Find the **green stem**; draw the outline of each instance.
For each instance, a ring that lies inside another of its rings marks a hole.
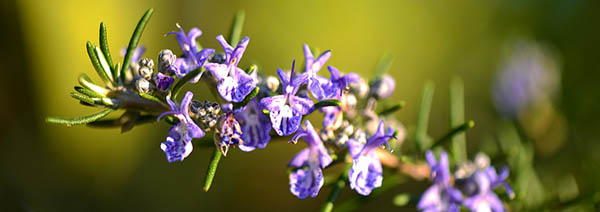
[[[464,121],[464,85],[460,77],[456,77],[451,80],[450,89],[450,127],[454,128],[460,126]],[[460,134],[453,137],[451,147],[454,159],[458,164],[467,160],[467,156],[466,137],[464,134]]]
[[[219,148],[215,148],[207,171],[204,185],[203,190],[206,192],[208,192],[211,186],[218,167],[219,162],[222,156],[222,154]]]
[[[333,186],[332,190],[327,200],[323,206],[321,210],[323,212],[331,212],[333,209],[335,200],[336,200],[345,186],[348,179],[348,172],[352,165],[351,163],[348,163],[338,178],[336,182]]]
[[[232,26],[230,30],[229,39],[230,44],[234,46],[239,42],[241,35],[244,23],[245,18],[245,14],[244,11],[238,11],[233,21]]]
[[[431,144],[431,139],[427,136],[427,131],[430,111],[433,98],[434,90],[434,85],[432,81],[427,81],[425,85],[423,90],[419,114],[418,112],[417,125],[415,131],[415,142],[419,151],[423,151],[429,148]]]
[[[431,147],[431,149],[435,148],[444,144],[448,141],[451,141],[452,138],[474,127],[475,126],[475,122],[472,120],[469,121],[459,126],[454,128],[451,130],[449,132],[439,139],[435,141],[435,142]]]

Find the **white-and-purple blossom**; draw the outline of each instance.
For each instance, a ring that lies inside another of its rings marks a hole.
[[[295,73],[293,65],[291,73],[288,76],[283,70],[279,69],[278,74],[281,82],[281,86],[283,94],[261,99],[261,105],[268,110],[273,129],[281,136],[286,136],[295,132],[299,128],[302,116],[307,114],[311,111],[314,104],[312,100],[308,98],[299,96],[296,95],[301,85],[306,83],[307,77],[305,74],[297,75]]]
[[[315,58],[308,45],[304,44],[303,48],[305,60],[305,71],[304,73],[307,77],[307,83],[308,88],[316,99],[323,99],[324,94],[324,90],[320,85],[327,82],[328,80],[325,78],[317,75],[317,73],[324,65],[331,56],[331,51],[328,50],[324,52],[316,58]]]
[[[506,181],[509,174],[508,169],[503,169],[499,175],[492,166],[475,171],[469,178],[465,180],[464,185],[471,185],[467,195],[464,201],[464,205],[472,211],[483,211],[502,212],[505,210],[502,202],[493,190],[500,186],[504,186],[505,190],[510,196],[515,195]]]
[[[242,136],[243,132],[239,122],[235,117],[233,112],[228,112],[223,116],[219,122],[219,127],[217,131],[218,136],[218,140],[216,140],[216,144],[220,149],[223,155],[227,155],[230,146],[235,145],[239,145],[244,143]]]
[[[252,100],[241,110],[235,113],[236,119],[238,119],[240,123],[242,132],[242,137],[243,143],[239,145],[240,150],[248,152],[252,151],[257,148],[262,149],[266,147],[269,142],[271,138],[270,134],[271,128],[271,124],[269,119],[260,109],[259,104],[256,100]]]
[[[318,100],[331,99],[337,99],[341,100],[345,89],[346,89],[353,83],[357,83],[360,81],[360,77],[354,73],[349,73],[343,76],[340,71],[336,68],[332,66],[327,66],[330,73],[330,79],[321,83],[320,85],[322,94]],[[341,123],[342,117],[342,108],[335,106],[331,106],[329,107],[325,107],[320,109],[321,112],[324,113],[323,124],[324,127],[331,128],[337,126]]]
[[[167,35],[175,35],[181,49],[183,53],[183,57],[180,57],[175,60],[175,64],[176,69],[174,70],[177,77],[183,77],[188,73],[198,68],[202,67],[210,56],[210,55],[214,54],[214,49],[210,49],[208,48],[199,50],[196,40],[202,34],[201,30],[197,28],[192,28],[187,34],[184,30],[178,23],[177,25],[178,31],[169,32]],[[189,81],[189,82],[194,83],[198,82],[202,74],[199,75]]]
[[[165,153],[169,162],[181,161],[187,157],[192,151],[192,146],[191,142],[193,138],[202,138],[205,134],[202,130],[193,120],[190,116],[190,105],[193,97],[193,93],[188,91],[183,98],[180,105],[178,105],[169,98],[171,97],[167,97],[167,102],[169,105],[171,110],[160,115],[159,119],[167,115],[171,115],[177,118],[180,122],[173,126],[172,126],[167,137],[166,141],[161,143],[161,148]]]
[[[258,80],[247,73],[238,67],[238,64],[242,57],[250,39],[247,37],[243,37],[237,44],[235,48],[228,43],[222,35],[218,35],[217,39],[225,52],[225,64],[217,63],[208,63],[204,66],[212,75],[217,82],[217,89],[221,97],[227,101],[232,102],[241,102],[256,86]]]
[[[354,160],[351,168],[348,173],[350,185],[351,188],[360,194],[366,196],[370,194],[372,190],[381,186],[383,181],[382,170],[382,165],[375,151],[375,150],[383,145],[387,146],[390,139],[394,138],[395,131],[391,128],[385,128],[384,123],[380,122],[376,132],[370,137],[368,139],[364,144],[359,141],[351,139],[348,143],[349,152]]]
[[[307,120],[304,125],[304,128],[298,131],[293,137],[291,141],[295,143],[300,139],[304,140],[307,143],[308,147],[302,150],[290,161],[289,166],[295,169],[290,174],[290,190],[292,194],[301,199],[304,199],[308,197],[316,197],[324,183],[324,179],[322,169],[330,165],[333,161],[318,134],[313,127],[311,123]]]
[[[431,171],[430,176],[434,184],[428,188],[423,194],[417,206],[419,210],[428,212],[459,211],[462,199],[462,195],[459,190],[453,187],[451,183],[452,178],[450,174],[448,156],[446,152],[441,152],[439,161],[437,161],[432,151],[428,151],[426,154],[426,159]]]

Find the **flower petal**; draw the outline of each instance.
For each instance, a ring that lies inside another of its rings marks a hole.
[[[220,81],[227,77],[227,76],[229,72],[228,66],[224,64],[214,63],[206,63],[204,66],[211,74],[217,81]]]
[[[290,96],[290,104],[294,113],[300,115],[304,115],[308,114],[311,110],[314,104],[314,103],[311,99],[295,96]]]
[[[359,157],[353,160],[353,164],[352,167],[349,171],[349,177],[350,187],[358,193],[364,196],[369,195],[372,191],[372,190],[381,186],[383,178],[382,175],[382,167],[381,163],[375,153],[373,153]]]
[[[295,155],[289,163],[288,166],[293,167],[299,168],[306,165],[309,158],[310,149],[309,148],[305,148]]]
[[[291,173],[289,177],[290,181],[290,190],[292,194],[301,199],[304,199],[308,197],[316,197],[324,183],[323,174],[321,169],[317,168],[306,168],[304,169],[298,169]]]

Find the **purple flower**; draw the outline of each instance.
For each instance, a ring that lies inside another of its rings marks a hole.
[[[463,185],[471,185],[469,186],[464,186],[466,191],[468,196],[464,202],[465,206],[473,211],[490,211],[499,212],[504,211],[504,207],[498,196],[494,193],[493,189],[500,186],[504,186],[510,197],[514,196],[511,187],[505,182],[509,174],[507,169],[503,169],[499,176],[493,167],[488,167],[486,168],[477,170],[473,175],[466,179]]]
[[[349,73],[343,76],[340,71],[336,68],[332,66],[327,66],[330,73],[330,80],[326,81],[327,82],[322,82],[320,86],[322,91],[323,91],[321,96],[316,98],[319,100],[328,99],[340,99],[342,95],[344,90],[349,87],[353,83],[358,83],[360,80],[360,76],[354,73]]]
[[[167,35],[175,35],[178,42],[183,53],[183,57],[176,59],[175,64],[176,69],[175,74],[179,77],[183,77],[188,73],[198,68],[202,67],[208,58],[214,53],[214,49],[205,49],[199,50],[199,49],[196,43],[197,38],[202,35],[202,31],[197,28],[193,28],[186,34],[183,28],[177,23],[178,32],[175,31],[167,33]],[[200,73],[198,76],[190,80],[190,82],[195,83],[200,79],[201,75]]]
[[[475,194],[465,199],[464,203],[466,207],[473,211],[491,211],[498,212],[505,211],[501,201],[498,197],[493,191],[491,175],[490,177],[485,171],[481,170],[476,172],[471,176],[471,180],[475,183],[477,189],[476,190]]]
[[[511,54],[505,59],[498,72],[492,89],[492,96],[496,107],[501,114],[509,118],[515,118],[530,106],[537,104],[541,101],[551,100],[556,94],[560,86],[560,70],[555,57],[541,45],[536,43],[524,41],[520,41],[514,44]]]
[[[366,196],[370,194],[374,188],[380,187],[383,179],[382,174],[382,166],[380,161],[376,154],[376,149],[383,145],[388,145],[388,141],[394,137],[394,130],[391,128],[385,128],[383,122],[380,122],[376,132],[368,139],[364,145],[354,139],[349,140],[348,147],[353,159],[353,163],[352,167],[349,171],[349,177],[350,187],[362,195]]]
[[[192,119],[189,114],[191,101],[192,101],[193,94],[188,91],[182,100],[179,106],[168,97],[167,96],[167,101],[171,109],[171,110],[160,115],[159,119],[167,115],[172,115],[180,121],[170,129],[169,134],[165,142],[161,143],[161,148],[165,153],[169,162],[181,161],[191,153],[192,149],[191,142],[193,138],[202,138],[205,134]]]
[[[174,82],[174,78],[168,75],[158,72],[155,76],[154,80],[155,84],[155,85],[159,90],[164,91],[168,90],[168,89]]]
[[[308,45],[306,43],[303,47],[305,60],[306,65],[304,74],[307,75],[308,85],[309,90],[310,90],[315,98],[320,99],[323,97],[324,93],[323,89],[321,86],[322,83],[326,83],[327,79],[324,78],[317,75],[317,73],[324,65],[331,56],[331,52],[328,50],[322,53],[319,57],[315,59]]]
[[[235,48],[228,44],[223,35],[218,35],[217,39],[222,46],[225,52],[225,64],[215,63],[208,63],[205,67],[217,81],[217,89],[222,98],[231,102],[240,102],[256,87],[257,79],[249,75],[242,69],[238,68],[238,64],[249,42],[249,38],[245,37],[240,40]]]
[[[357,74],[351,73],[344,75],[341,74],[338,69],[332,66],[327,66],[331,76],[329,81],[323,82],[322,81],[320,85],[322,93],[321,97],[317,97],[318,100],[331,99],[342,99],[343,91],[352,83],[359,83],[360,78]],[[341,123],[342,117],[342,112],[340,107],[324,107],[319,110],[324,113],[323,126],[329,128],[337,126]]]
[[[312,109],[314,103],[309,98],[297,96],[296,95],[300,86],[306,82],[306,75],[296,75],[294,71],[294,65],[292,65],[292,70],[289,77],[279,68],[278,73],[282,86],[283,94],[275,96],[263,98],[261,101],[261,105],[268,110],[272,126],[279,136],[286,136],[292,134],[298,129],[303,115],[308,114]]]
[[[451,186],[451,177],[449,169],[448,156],[446,152],[442,152],[440,155],[440,160],[436,161],[434,154],[429,150],[426,154],[426,159],[431,171],[431,178],[434,184],[424,192],[417,206],[418,209],[422,211],[434,212],[441,211],[459,211],[462,195],[458,189]]]
[[[227,114],[222,117],[220,121],[219,129],[217,131],[219,138],[217,142],[217,146],[218,146],[223,154],[226,155],[229,149],[229,146],[242,144],[244,142],[242,138],[242,129],[239,123],[232,112],[227,112]]]
[[[192,142],[190,137],[186,137],[184,131],[180,125],[172,126],[166,139],[166,141],[161,143],[160,148],[165,152],[168,162],[182,161],[192,152],[193,148]],[[184,140],[188,138],[190,140]]]
[[[239,145],[240,149],[247,152],[252,151],[257,148],[262,149],[266,147],[271,138],[269,134],[271,130],[270,122],[269,118],[261,112],[258,102],[256,100],[252,100],[246,105],[244,109],[240,111],[235,114],[236,117],[240,122],[242,133],[242,137],[243,143]]]
[[[332,163],[332,159],[328,153],[319,136],[309,121],[307,120],[304,125],[304,129],[299,130],[293,137],[291,141],[295,143],[302,138],[307,143],[308,147],[299,152],[289,163],[290,167],[297,168],[289,175],[290,183],[290,190],[292,194],[301,199],[304,199],[308,197],[316,197],[320,189],[323,185],[324,181],[322,169]]]

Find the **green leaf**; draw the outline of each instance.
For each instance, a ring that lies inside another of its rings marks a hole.
[[[139,93],[139,94],[142,98],[156,102],[163,104],[165,104],[165,100],[161,100],[161,99],[157,97],[147,93]]]
[[[238,103],[234,103],[234,108],[240,108],[246,105],[253,99],[257,96],[261,88],[257,87],[251,91],[244,99],[243,101]]]
[[[105,71],[100,61],[96,52],[96,47],[92,43],[88,41],[86,45],[87,52],[91,62],[97,73],[100,77],[105,83],[107,85],[112,85],[111,77],[108,77],[110,76],[106,74],[110,72],[110,71]]]
[[[153,9],[148,9],[139,21],[135,29],[129,42],[128,46],[123,62],[120,73],[121,81],[125,82],[125,73],[131,61],[130,61],[134,51],[138,44],[146,25],[150,18],[153,12]]]
[[[122,127],[123,123],[121,119],[121,117],[115,119],[99,120],[89,123],[85,124],[90,127],[103,128],[107,128]],[[147,123],[152,123],[157,122],[157,117],[152,115],[140,115],[135,121],[135,125],[139,125]]]
[[[221,153],[220,148],[215,148],[207,171],[203,188],[204,192],[208,192],[211,186],[218,167],[219,162],[222,156],[222,151]]]
[[[235,46],[239,41],[240,40],[243,27],[245,18],[245,14],[244,11],[238,11],[235,16],[230,29],[229,39],[229,43],[233,46]]]
[[[459,127],[464,121],[464,85],[462,81],[459,77],[455,77],[451,80],[449,93],[450,97],[450,127],[452,128]],[[466,161],[467,157],[466,136],[462,133],[452,137],[452,144],[451,146],[452,154],[456,163],[461,163]]]
[[[406,102],[402,101],[398,103],[393,105],[393,106],[386,108],[378,113],[379,116],[385,116],[390,115],[397,111],[401,109],[405,106]]]
[[[106,89],[98,85],[94,84],[88,76],[82,73],[78,79],[79,82],[83,87],[93,91],[98,94],[105,96],[109,93],[109,90]]]
[[[434,142],[434,144],[430,147],[433,148],[445,144],[445,142],[450,141],[454,137],[461,134],[474,127],[475,125],[475,121],[471,120],[469,121],[451,129],[450,131],[440,138]]]
[[[100,24],[99,33],[99,37],[100,47],[105,57],[107,62],[110,67],[114,67],[114,63],[113,63],[109,48],[107,33],[106,25],[102,22]],[[112,69],[112,75],[114,79],[118,79],[118,69]]]
[[[84,87],[79,86],[75,86],[74,89],[78,92],[90,97],[101,98],[105,97],[91,90]]]
[[[188,73],[178,81],[176,82],[171,91],[171,94],[173,99],[177,98],[178,95],[182,87],[189,81],[197,76],[201,74],[205,71],[203,67],[199,68],[198,68]]]
[[[46,120],[47,123],[59,124],[63,124],[68,126],[85,124],[93,122],[107,116],[108,115],[115,110],[111,109],[107,109],[97,113],[86,116],[72,118],[52,117],[47,117]]]
[[[258,66],[254,64],[250,66],[246,71],[247,75],[248,73],[249,75],[254,73],[254,72],[258,70]]]
[[[429,117],[434,91],[434,86],[433,82],[429,81],[425,85],[423,90],[419,114],[418,112],[417,125],[415,131],[415,140],[418,150],[423,151],[427,149],[431,144],[431,140],[428,135],[427,132]]]
[[[393,57],[389,54],[384,54],[380,59],[375,69],[375,77],[379,77],[383,75],[388,72],[391,67],[391,65],[393,61]]]
[[[102,51],[99,47],[95,47],[95,49],[94,49],[99,62],[102,68],[106,73],[106,74],[109,78],[112,84],[112,85],[116,85],[114,79],[115,79],[112,74],[111,70],[111,66],[108,63]]]
[[[341,102],[339,100],[335,99],[325,99],[327,100],[322,100],[318,102],[314,105],[314,108],[317,109],[324,107],[335,106],[339,107],[341,104]]]
[[[96,103],[96,102],[93,98],[81,93],[77,92],[72,92],[71,91],[70,96],[78,100],[88,104],[91,105],[95,105]]]

